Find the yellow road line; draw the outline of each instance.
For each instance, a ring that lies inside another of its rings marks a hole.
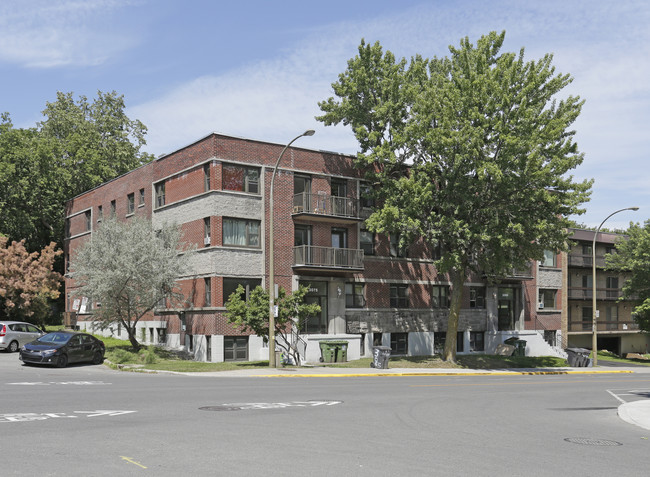
[[[141,468],[146,469],[147,469],[147,467],[139,463],[128,457],[122,456],[120,456],[121,458],[131,464],[133,464]]]

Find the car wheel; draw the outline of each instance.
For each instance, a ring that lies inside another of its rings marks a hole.
[[[100,353],[99,351],[95,353],[93,357],[92,363],[96,365],[102,364],[104,360],[104,358],[101,352]]]
[[[64,354],[60,356],[59,357],[56,364],[58,366],[56,367],[62,368],[66,367],[68,363],[68,359],[66,355]]]
[[[9,346],[8,349],[9,352],[17,352],[19,348],[18,342],[14,341],[12,341]]]

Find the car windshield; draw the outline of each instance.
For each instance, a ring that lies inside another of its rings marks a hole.
[[[56,332],[52,332],[44,335],[37,340],[38,342],[47,343],[55,343],[53,344],[62,343],[66,343],[70,339],[72,335],[65,333]]]

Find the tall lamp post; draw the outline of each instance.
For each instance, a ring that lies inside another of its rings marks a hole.
[[[275,296],[274,271],[274,227],[273,223],[274,213],[274,182],[278,167],[281,160],[287,149],[298,139],[304,136],[314,136],[315,130],[308,130],[291,140],[282,150],[276,162],[274,167],[270,184],[269,203],[269,296],[269,367],[276,367],[276,362],[275,345],[276,341],[275,334],[275,308],[274,304]]]
[[[637,211],[640,207],[628,207],[615,211],[605,218],[598,227],[594,235],[592,246],[592,326],[593,330],[592,339],[592,354],[593,360],[592,365],[597,367],[597,317],[598,313],[596,299],[596,293],[597,289],[596,284],[596,240],[599,232],[604,223],[611,217],[616,214],[628,210]]]

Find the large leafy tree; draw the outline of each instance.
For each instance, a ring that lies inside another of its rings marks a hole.
[[[114,219],[108,219],[92,234],[92,238],[83,244],[72,257],[70,269],[72,278],[79,287],[75,292],[75,296],[88,297],[92,302],[102,304],[93,311],[93,321],[103,329],[113,324],[121,324],[126,330],[133,349],[139,349],[136,333],[137,323],[150,312],[164,299],[170,300],[169,305],[182,302],[183,297],[178,290],[177,281],[188,269],[188,262],[193,251],[181,242],[181,233],[178,227],[165,224],[156,230],[149,220],[133,217],[127,223]]]
[[[45,104],[44,119],[33,128],[15,129],[7,112],[0,119],[0,231],[13,240],[24,240],[28,250],[40,250],[52,241],[62,243],[66,201],[83,192],[152,160],[152,156],[140,150],[145,143],[146,128],[140,121],[129,119],[124,112],[124,98],[115,92],[105,93],[100,92],[91,103],[84,95],[74,100],[72,93],[58,93],[56,101]]]
[[[629,275],[623,286],[623,299],[637,301],[640,303],[634,308],[633,317],[641,330],[650,332],[650,220],[647,220],[643,226],[632,223],[626,233],[626,238],[620,240],[616,245],[616,253],[606,255],[607,267]]]
[[[278,297],[274,302],[278,309],[278,314],[275,320],[275,333],[280,339],[276,340],[276,345],[283,349],[287,356],[291,356],[296,364],[300,363],[299,349],[296,345],[296,341],[291,337],[293,333],[297,333],[304,321],[320,313],[320,306],[314,303],[310,304],[305,303],[304,298],[308,291],[308,287],[301,286],[296,290],[288,295],[281,286],[278,292]],[[246,299],[244,288],[240,285],[228,299],[225,305],[227,311],[226,315],[229,321],[237,328],[250,331],[269,340],[269,293],[259,285],[251,291],[250,296]]]
[[[444,254],[435,263],[439,271],[448,275],[451,285],[450,308],[444,354],[445,359],[455,361],[456,339],[464,283],[473,271],[495,277],[507,276],[514,267],[523,267],[528,260],[542,258],[544,249],[562,249],[566,248],[568,216],[582,213],[581,204],[588,199],[591,181],[575,182],[568,173],[583,162],[570,127],[580,113],[583,102],[573,95],[558,101],[554,98],[573,80],[569,75],[555,73],[550,53],[538,60],[524,61],[524,53],[499,53],[506,34],[493,32],[480,38],[474,46],[466,37],[458,47],[450,46],[450,57],[426,59],[418,55],[408,60],[396,58],[378,44],[360,43],[357,56],[349,60],[347,68],[332,85],[336,96],[318,103],[324,114],[317,118],[327,125],[342,124],[351,126],[360,146],[356,165],[366,170],[378,206],[367,222],[367,228],[380,233],[398,233],[402,247],[420,236],[432,247],[441,246]]]
[[[54,259],[63,252],[56,249],[56,244],[52,243],[46,246],[42,251],[29,253],[24,246],[24,241],[8,243],[8,237],[0,236],[0,308],[3,314],[11,319],[31,321],[43,326],[50,311],[47,300],[56,299],[59,295],[59,288],[62,276],[53,270]]]

